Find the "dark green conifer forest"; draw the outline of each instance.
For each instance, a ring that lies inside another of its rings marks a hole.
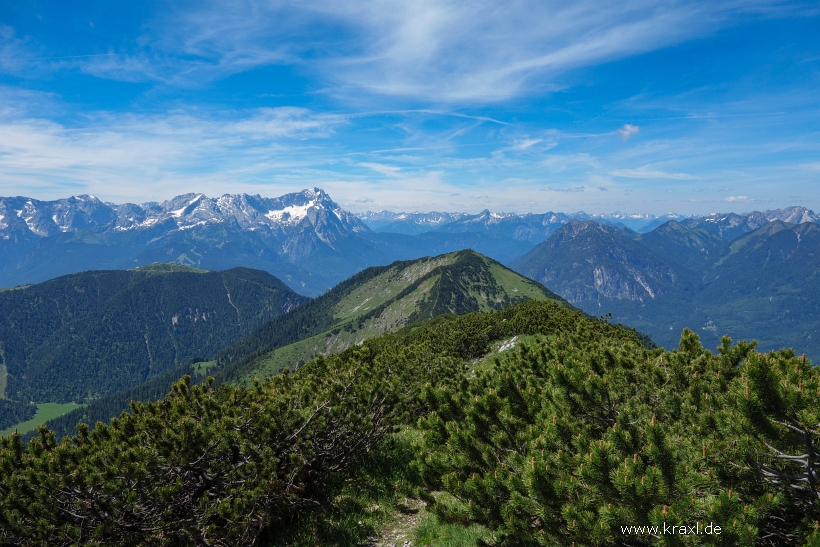
[[[0,293],[0,372],[8,372],[7,383],[0,395],[17,401],[85,403],[141,384],[178,367],[197,355],[208,355],[240,339],[259,325],[307,301],[274,277],[262,271],[240,268],[219,272],[210,272],[169,264],[157,264],[130,271],[92,271],[69,275],[32,286]]]
[[[530,301],[491,313],[448,315],[377,338],[246,387],[208,382],[194,386],[187,376],[175,384],[170,394],[154,403],[137,403],[110,424],[78,425],[76,435],[59,440],[44,427],[27,446],[17,435],[3,439],[0,448],[0,541],[7,545],[361,545],[375,532],[360,516],[378,496],[424,499],[440,520],[457,526],[482,525],[488,532],[485,544],[502,546],[671,545],[820,545],[820,496],[817,445],[820,434],[820,371],[790,350],[760,354],[753,343],[724,341],[715,354],[702,347],[695,333],[684,331],[678,350],[649,348],[635,331],[554,303]],[[721,534],[691,536],[662,533],[663,526],[719,524]]]
[[[35,416],[36,406],[33,404],[14,401],[7,399],[0,399],[0,430],[4,429],[14,424],[28,420]]]

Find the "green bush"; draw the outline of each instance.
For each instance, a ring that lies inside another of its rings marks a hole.
[[[716,355],[702,348],[695,334],[685,330],[678,351],[647,350],[631,340],[602,339],[581,325],[574,333],[519,348],[457,392],[432,387],[426,395],[433,411],[419,422],[426,439],[414,463],[430,487],[450,492],[461,504],[438,504],[436,511],[445,522],[479,523],[498,533],[498,545],[641,545],[647,544],[798,545],[807,541],[820,515],[816,444],[820,435],[820,372],[790,350],[764,355],[753,352],[753,344],[741,343],[732,347],[727,337]],[[694,525],[699,522],[702,529],[709,521],[722,526],[722,535],[684,536],[622,529],[626,526]]]
[[[676,351],[647,348],[635,332],[551,303],[527,302],[496,313],[445,317],[391,334],[248,387],[191,385],[187,377],[175,384],[171,393],[156,403],[137,404],[108,425],[78,426],[78,435],[60,440],[44,428],[27,446],[16,436],[0,440],[0,542],[12,545],[357,545],[375,534],[391,503],[412,494],[433,502],[433,517],[422,521],[416,542],[439,545],[480,542],[497,545],[818,545],[818,440],[820,436],[820,371],[791,350],[759,355],[752,344],[724,342],[716,354],[703,349],[696,335],[686,330]],[[686,537],[622,530],[621,526],[695,525],[720,524],[722,535]],[[500,354],[491,367],[476,365],[498,342],[519,335],[530,341]]]

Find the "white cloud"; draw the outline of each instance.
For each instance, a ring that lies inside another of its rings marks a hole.
[[[675,3],[658,0],[606,3],[593,0],[581,0],[571,3],[551,3],[532,0],[512,3],[493,0],[363,0],[346,2],[266,0],[217,0],[191,4],[192,9],[169,11],[148,26],[143,48],[108,59],[93,59],[83,65],[83,71],[103,77],[131,80],[144,78],[191,86],[268,64],[294,64],[326,81],[329,92],[359,101],[361,88],[380,95],[422,97],[435,102],[492,102],[532,92],[557,89],[556,76],[567,70],[650,51],[705,34],[736,19],[740,13],[773,11],[783,6],[776,0],[723,1],[691,0]]]
[[[526,150],[535,145],[543,141],[541,139],[523,139],[516,142],[507,150],[521,151]]]
[[[395,166],[391,166],[378,163],[363,162],[358,164],[364,167],[366,167],[381,174],[391,177],[397,177],[401,171],[401,168]]]
[[[567,188],[545,187],[540,189],[540,191],[559,192],[565,192],[569,193],[584,192],[585,188],[584,186],[578,186],[576,187]]]
[[[180,186],[207,193],[220,178],[225,189],[238,182],[250,190],[267,172],[309,170],[314,174],[336,161],[330,150],[316,151],[311,143],[322,140],[347,121],[343,118],[313,113],[303,109],[256,109],[236,119],[223,120],[183,113],[149,116],[102,114],[89,115],[83,127],[70,127],[42,119],[7,116],[0,118],[0,170],[3,174],[3,192],[25,193],[35,189],[49,193],[51,186],[78,187],[109,198],[139,199],[168,193],[169,181],[175,181],[174,193],[182,193]],[[51,197],[60,197],[65,191]]]
[[[730,196],[723,199],[724,202],[732,203],[739,202],[747,202],[751,200],[746,196]]]
[[[620,169],[609,171],[612,176],[623,178],[648,179],[688,180],[695,180],[697,177],[684,173],[668,172],[656,169],[649,165],[633,169]]]
[[[617,130],[621,136],[624,142],[627,142],[631,136],[640,132],[640,127],[635,125],[630,124],[626,124]]]

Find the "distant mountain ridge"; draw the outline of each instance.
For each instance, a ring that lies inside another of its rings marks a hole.
[[[160,203],[150,202],[139,205],[130,203],[119,205],[102,201],[90,194],[52,201],[42,201],[24,197],[0,197],[0,238],[9,239],[12,233],[24,234],[28,232],[41,237],[90,229],[100,233],[144,229],[159,225],[171,229],[184,230],[203,225],[234,222],[244,230],[253,231],[263,229],[279,234],[287,234],[305,220],[318,227],[319,237],[330,239],[322,228],[328,227],[328,223],[339,224],[344,230],[357,231],[368,230],[357,217],[342,209],[321,189],[313,188],[275,198],[266,198],[259,195],[227,194],[217,198],[209,198],[202,194],[184,194]]]
[[[813,218],[813,212],[801,208],[743,215],[717,215],[681,222],[671,221],[647,234],[639,234],[623,228],[572,220],[511,265],[513,269],[544,284],[586,312],[599,315],[612,312],[613,318],[645,332],[659,344],[671,347],[677,344],[678,333],[685,327],[695,330],[709,347],[718,345],[720,336],[727,333],[734,338],[758,339],[763,350],[802,346],[813,359],[820,359],[820,329],[816,319],[820,306],[820,224],[805,220]],[[768,219],[776,215],[803,221],[798,224]]]
[[[331,246],[335,233],[346,232],[387,231],[394,224],[412,225],[432,231],[458,232],[489,231],[515,233],[506,225],[555,226],[550,233],[572,219],[617,224],[633,229],[635,223],[645,226],[669,220],[676,220],[688,226],[711,226],[710,230],[725,232],[747,226],[748,232],[776,219],[791,223],[819,222],[820,216],[802,206],[740,214],[732,213],[717,213],[700,217],[695,216],[612,213],[602,214],[547,212],[542,214],[493,212],[486,210],[474,215],[462,212],[398,213],[387,211],[352,213],[344,210],[322,189],[316,187],[274,198],[245,194],[227,194],[213,199],[199,193],[184,194],[162,202],[113,204],[87,194],[51,201],[44,201],[26,197],[0,197],[0,239],[8,241],[15,237],[44,237],[90,230],[100,233],[140,230],[161,226],[167,231],[192,229],[199,226],[228,223],[247,231],[265,230],[277,235],[287,236],[299,231],[297,226],[307,224],[315,227],[317,237]],[[519,233],[515,239],[530,239],[527,233]]]
[[[661,216],[646,214],[627,214],[618,212],[607,214],[588,214],[584,212],[568,213],[553,212],[539,213],[525,213],[493,212],[486,209],[474,215],[461,212],[399,213],[384,211],[358,213],[357,216],[374,231],[413,234],[421,233],[425,231],[440,231],[453,233],[476,231],[488,231],[514,236],[519,240],[542,241],[558,228],[572,219],[583,220],[595,219],[602,222],[621,225],[638,230],[650,225],[654,227],[670,219],[684,218],[674,213]]]
[[[5,377],[3,397],[19,401],[79,403],[135,386],[176,367],[198,355],[208,355],[238,340],[263,323],[307,301],[266,272],[244,268],[211,272],[174,265],[154,265],[131,271],[96,271],[73,274],[28,287],[0,292],[0,374]]]
[[[421,213],[417,212],[409,213],[395,213],[388,211],[369,212],[356,214],[367,226],[376,231],[399,233],[413,235],[433,230],[440,226],[457,220],[468,215],[464,213],[445,213],[437,212]]]
[[[61,435],[73,433],[76,422],[82,420],[92,424],[99,420],[106,421],[127,408],[130,400],[151,400],[164,396],[172,383],[185,373],[202,380],[202,370],[216,377],[217,383],[246,383],[254,377],[264,378],[287,368],[293,370],[320,354],[331,355],[385,333],[399,330],[417,322],[442,316],[450,317],[471,312],[499,310],[527,300],[546,300],[567,305],[565,301],[538,283],[519,275],[493,260],[469,250],[414,260],[395,262],[389,265],[369,268],[344,281],[326,293],[264,323],[236,342],[217,352],[199,354],[212,359],[209,363],[192,364],[187,363],[152,378],[143,384],[100,399],[49,424]]]
[[[0,198],[0,287],[35,283],[66,274],[93,269],[128,269],[154,262],[172,262],[213,270],[242,266],[264,270],[271,273],[302,294],[317,295],[366,267],[471,248],[505,262],[511,261],[531,247],[529,242],[510,240],[496,234],[422,234],[417,237],[391,233],[374,233],[354,215],[344,210],[321,189],[313,188],[275,198],[239,194],[210,198],[200,194],[186,194],[161,203],[115,205],[87,195],[52,201],[40,201],[24,197]]]
[[[396,213],[388,211],[369,212],[356,214],[362,221],[375,231],[414,234],[430,231],[452,233],[475,232],[491,232],[521,241],[525,240],[538,244],[570,220],[589,221],[620,226],[642,233],[648,233],[671,220],[682,223],[690,227],[707,226],[710,231],[719,232],[722,237],[751,231],[768,222],[779,220],[792,223],[820,222],[820,216],[805,207],[793,206],[787,208],[740,214],[732,213],[717,213],[705,216],[687,216],[670,213],[665,215],[613,213],[602,214],[547,212],[541,214],[493,212],[487,209],[477,214],[432,212]]]
[[[121,204],[106,203],[93,196],[84,195],[53,201],[42,201],[24,197],[0,198],[0,287],[37,283],[66,274],[95,269],[130,269],[155,262],[171,262],[215,271],[241,266],[267,271],[301,294],[315,297],[346,278],[368,267],[470,248],[503,263],[509,265],[574,218],[648,232],[659,223],[673,220],[689,228],[700,229],[724,239],[752,231],[769,221],[810,222],[819,219],[812,211],[799,207],[737,215],[733,213],[694,218],[670,214],[660,217],[642,214],[531,213],[521,214],[484,211],[474,214],[437,212],[427,213],[393,213],[386,211],[356,214],[344,210],[318,187],[273,198],[244,194],[227,194],[213,199],[199,193],[181,195],[161,203]]]

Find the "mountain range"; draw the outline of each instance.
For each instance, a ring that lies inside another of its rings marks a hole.
[[[125,389],[96,393],[106,395],[90,401],[88,405],[54,421],[48,425],[62,434],[72,434],[77,421],[92,423],[107,420],[125,410],[131,400],[155,400],[165,395],[173,383],[186,374],[201,380],[206,373],[215,377],[217,383],[250,383],[253,378],[266,378],[285,369],[295,370],[319,355],[333,355],[385,333],[396,331],[428,319],[452,317],[472,312],[500,310],[514,304],[529,300],[552,301],[568,307],[567,302],[538,283],[523,277],[490,258],[468,250],[366,269],[317,298],[304,302],[282,314],[267,318],[255,316],[257,326],[241,338],[221,338],[222,345],[204,344],[192,340],[185,346],[191,350],[181,359],[168,362],[163,370],[144,377],[146,382],[128,382],[130,376],[110,371],[109,384],[118,379]],[[51,392],[58,393],[90,385],[80,374],[67,372],[65,376],[71,386],[61,386],[58,379],[52,378]],[[177,290],[194,288],[185,277],[177,276],[173,278]],[[86,341],[75,341],[73,346],[86,347],[108,342],[97,337]],[[78,361],[69,370],[83,370],[88,364]],[[245,291],[234,298],[258,299]],[[216,277],[234,270],[198,275]],[[265,272],[254,272],[261,277]]]
[[[729,238],[776,219],[788,222],[817,220],[816,216],[800,207],[751,214],[690,218],[672,214],[663,216],[615,213],[601,215],[553,213],[520,214],[483,211],[474,215],[463,213],[396,213],[385,211],[354,214],[343,209],[318,187],[274,198],[243,194],[227,194],[214,199],[201,194],[184,194],[161,203],[125,204],[107,203],[87,194],[48,202],[24,197],[0,197],[0,287],[31,284],[67,274],[94,269],[129,269],[156,262],[172,262],[215,271],[240,266],[268,271],[301,294],[315,296],[366,267],[471,248],[508,265],[571,220],[588,220],[648,232],[671,219],[689,225],[699,223],[721,227],[720,238]]]
[[[315,188],[274,198],[240,194],[209,198],[201,194],[186,194],[161,203],[115,205],[87,195],[47,202],[26,198],[0,198],[0,286],[25,285],[88,269],[130,269],[156,262],[171,262],[214,271],[241,266],[267,271],[301,294],[315,297],[365,268],[471,248],[537,280],[590,314],[614,313],[614,318],[648,332],[659,344],[674,345],[681,327],[695,325],[712,344],[721,333],[758,338],[773,347],[790,344],[796,335],[817,336],[800,328],[786,337],[786,319],[769,328],[772,317],[799,317],[817,307],[810,290],[795,293],[795,271],[813,280],[811,234],[795,233],[793,226],[816,225],[820,217],[804,207],[691,217],[676,215],[556,213],[520,214],[483,211],[475,215],[457,212],[399,213],[384,211],[354,214],[341,208],[323,190]],[[732,243],[779,221],[799,244],[790,256],[802,257],[801,267],[791,259],[768,257],[763,286],[780,287],[763,309],[757,285],[747,277],[733,278],[728,269],[757,271],[738,258],[787,236],[765,230],[753,246],[732,247]],[[736,279],[734,287],[724,286],[728,278]]]
[[[647,234],[589,221],[571,221],[514,263],[512,267],[526,276],[541,282],[586,312],[599,316],[611,311],[613,318],[646,333],[661,346],[674,347],[683,328],[688,327],[696,331],[708,346],[716,346],[724,333],[735,339],[758,339],[763,350],[798,347],[814,358],[820,358],[820,331],[816,319],[820,306],[820,291],[816,288],[820,271],[820,225],[809,220],[816,218],[811,211],[793,208],[787,218],[803,222],[797,224],[775,219],[761,213],[746,215],[717,215],[681,222],[671,221]]]
[[[302,294],[315,296],[366,267],[471,248],[507,264],[531,248],[532,243],[510,239],[494,233],[425,233],[414,236],[373,231],[354,215],[342,209],[321,189],[313,188],[275,198],[266,198],[244,194],[208,198],[202,194],[186,194],[161,203],[115,205],[87,195],[52,201],[40,201],[24,197],[0,198],[0,287],[35,283],[63,275],[91,269],[128,269],[156,262],[173,262],[200,268],[219,270],[240,266],[264,270],[274,275]]]
[[[485,210],[473,215],[461,212],[399,213],[388,211],[367,212],[356,215],[374,231],[402,233],[411,235],[431,231],[440,231],[452,233],[489,231],[509,236],[518,240],[526,240],[538,243],[571,219],[582,220],[595,220],[599,222],[623,226],[641,232],[647,232],[669,220],[686,218],[674,213],[658,216],[650,214],[632,214],[618,213],[599,214],[550,212],[539,214],[530,213],[518,214]]]

